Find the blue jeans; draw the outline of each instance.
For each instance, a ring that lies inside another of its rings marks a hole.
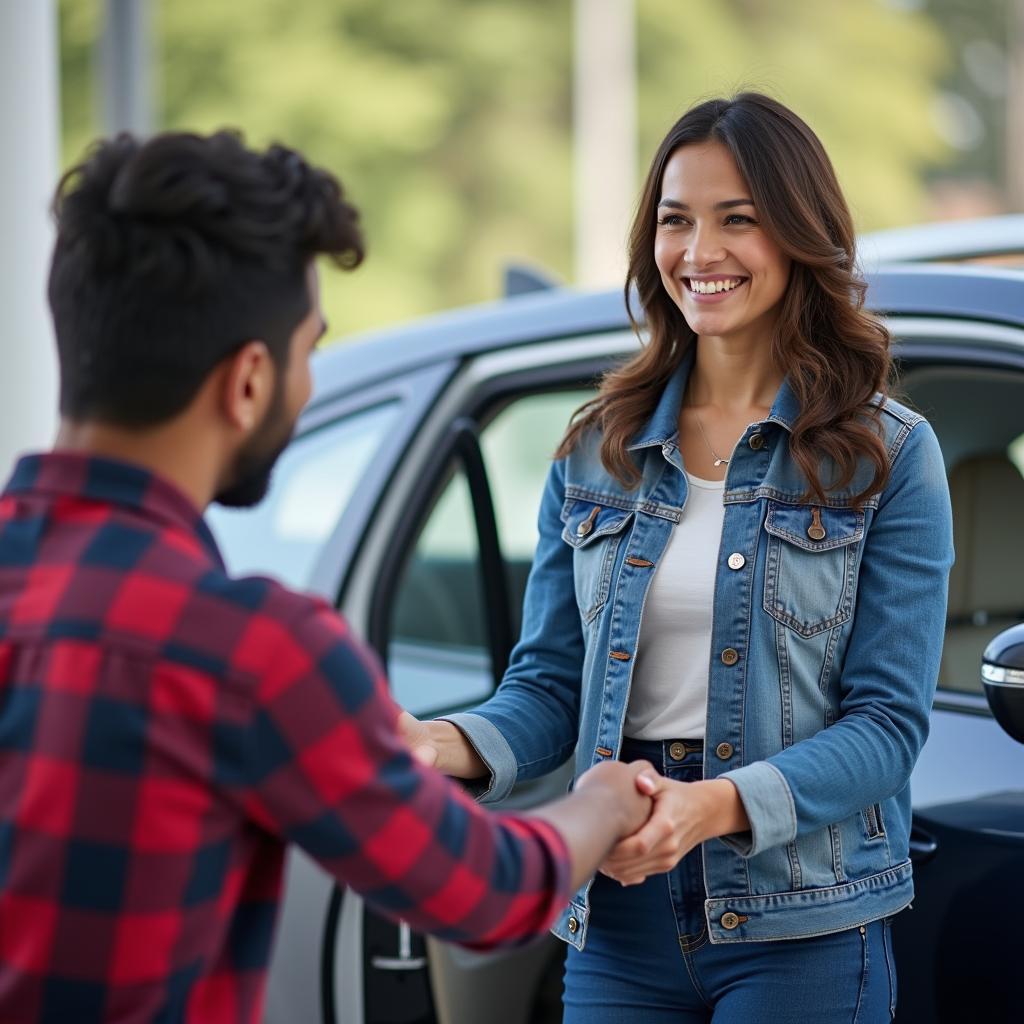
[[[790,1024],[889,1024],[895,1011],[896,983],[889,921],[879,920],[860,927],[806,939],[712,945],[708,940],[703,905],[705,892],[700,848],[687,855],[670,873],[650,877],[639,886],[625,887],[599,874],[591,891],[592,911],[584,950],[567,949],[563,1024]],[[674,760],[669,742],[626,741],[622,759],[647,758],[668,777],[686,782],[701,778],[702,753],[689,744],[683,757]]]

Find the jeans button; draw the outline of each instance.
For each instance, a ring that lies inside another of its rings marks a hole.
[[[756,451],[765,447],[765,440],[762,434],[758,433],[753,433],[748,440],[748,444],[751,449]]]
[[[716,748],[716,754],[720,760],[727,760],[732,756],[734,749],[730,743],[726,742],[721,742]]]
[[[737,914],[731,912],[727,912],[721,916],[720,922],[721,926],[727,930],[733,930],[740,924],[740,920]]]
[[[736,650],[730,647],[723,650],[720,656],[722,662],[727,666],[735,665],[739,659],[739,655]]]
[[[744,567],[746,561],[744,556],[741,553],[735,552],[728,557],[727,563],[729,568],[733,570],[738,570]]]
[[[568,923],[568,928],[570,933],[574,934],[578,931],[579,924],[578,920],[574,916],[569,918]]]
[[[680,761],[684,759],[686,755],[686,747],[682,742],[676,741],[670,744],[669,751],[670,757],[676,761]]]

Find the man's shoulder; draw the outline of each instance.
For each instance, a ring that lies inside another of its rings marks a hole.
[[[342,628],[342,620],[336,611],[320,597],[291,589],[274,578],[256,575],[234,576],[221,569],[210,569],[195,582],[196,592],[212,603],[209,613],[235,617],[241,615],[253,623],[255,628],[272,626],[286,631],[307,633],[312,630],[325,629],[336,632]]]
[[[321,597],[293,590],[271,578],[259,576],[234,577],[221,572],[207,574],[199,589],[219,602],[221,615],[225,623],[244,621],[244,625],[236,629],[237,642],[232,646],[232,661],[234,665],[244,664],[248,672],[263,675],[274,670],[273,661],[282,659],[318,662],[340,647],[354,650],[373,671],[377,668],[343,617]],[[216,610],[210,616],[216,618]]]

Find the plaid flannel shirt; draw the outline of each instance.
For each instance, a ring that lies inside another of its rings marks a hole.
[[[68,452],[22,458],[0,502],[0,1022],[257,1021],[260,1015],[287,841],[295,842],[376,907],[446,939],[485,945],[525,941],[544,932],[569,897],[567,852],[559,834],[538,819],[491,815],[437,774],[411,760],[395,731],[396,709],[377,667],[329,605],[261,578],[230,579],[201,515],[178,490],[138,467]]]

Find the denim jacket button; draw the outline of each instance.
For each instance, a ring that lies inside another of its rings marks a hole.
[[[727,912],[720,918],[720,923],[722,927],[728,930],[733,930],[740,924],[740,920],[737,914],[731,912]]]
[[[726,742],[721,742],[716,748],[716,754],[720,760],[727,760],[732,756],[734,749],[730,743]]]
[[[822,541],[827,535],[826,529],[822,526],[820,509],[814,508],[812,511],[812,521],[806,532],[809,538],[815,541]]]
[[[720,656],[721,660],[725,665],[730,666],[735,665],[739,659],[739,655],[737,651],[731,647],[723,650]]]
[[[751,449],[756,451],[765,447],[765,440],[762,434],[758,433],[753,433],[748,440],[748,444]]]
[[[578,920],[574,916],[569,918],[568,923],[568,928],[570,933],[574,934],[578,931],[579,924]]]
[[[735,570],[739,570],[745,565],[746,561],[745,557],[741,553],[735,552],[728,557],[727,563],[730,569]]]
[[[580,522],[575,531],[578,537],[582,538],[588,535],[592,530],[594,526],[594,522],[600,510],[600,506],[594,506],[587,518]]]

